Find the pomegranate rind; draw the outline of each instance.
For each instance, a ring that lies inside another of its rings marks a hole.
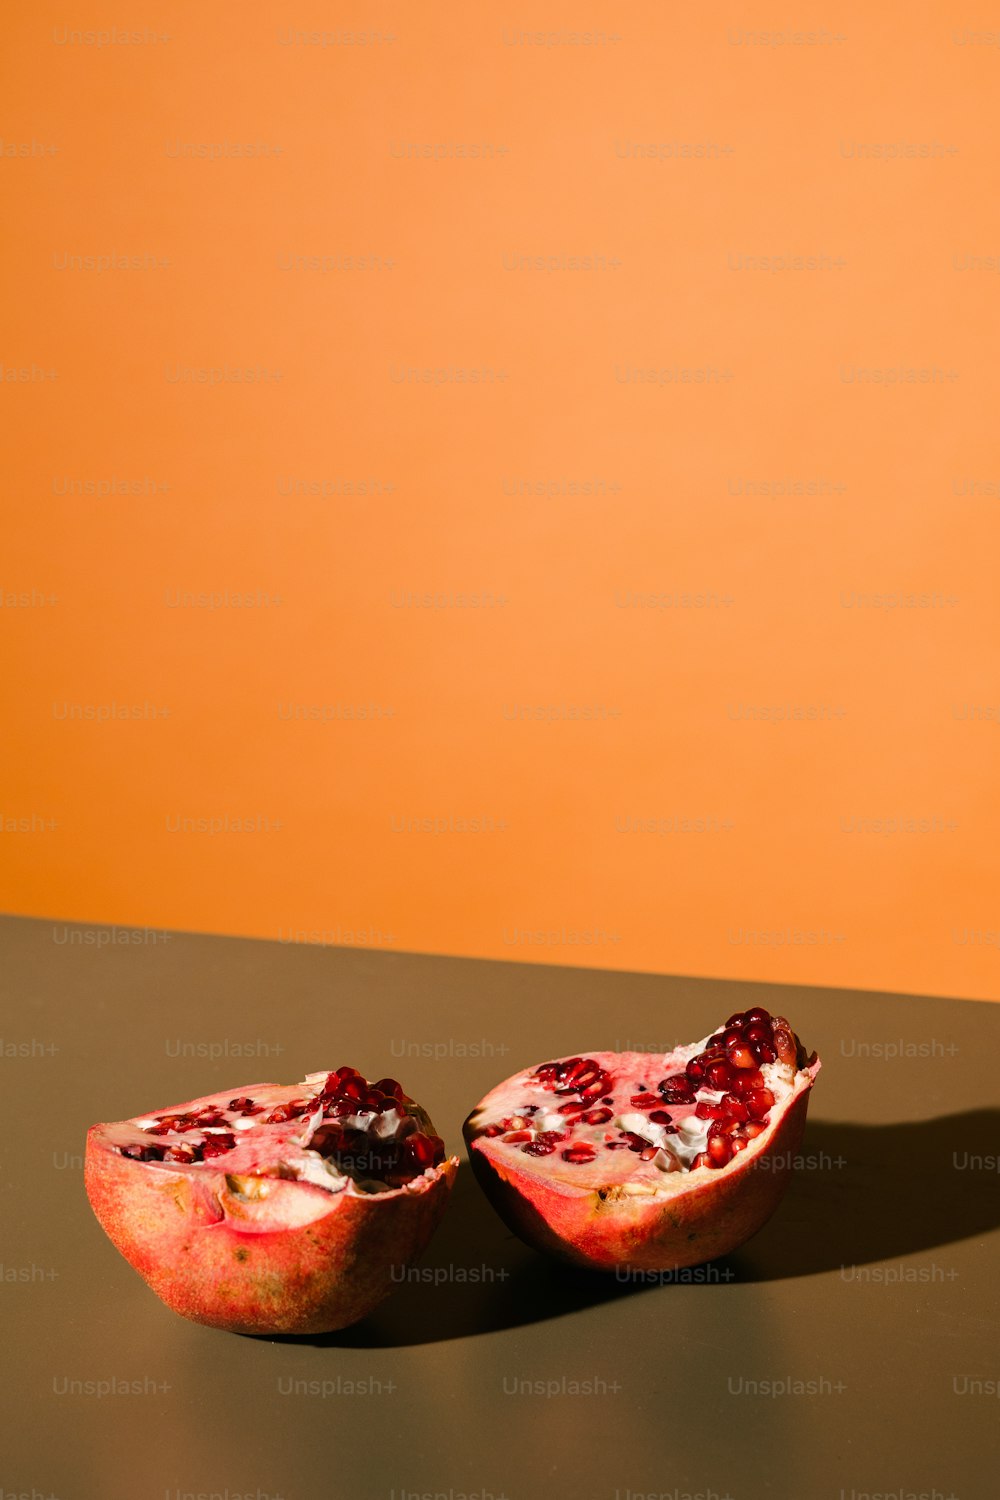
[[[348,1189],[333,1193],[311,1183],[274,1176],[236,1176],[206,1162],[194,1168],[123,1158],[106,1137],[116,1126],[94,1125],[88,1133],[84,1170],[86,1191],[94,1213],[110,1240],[162,1301],[181,1316],[212,1327],[245,1334],[315,1334],[339,1330],[367,1316],[397,1285],[405,1268],[421,1254],[444,1215],[459,1158],[449,1157],[404,1185],[373,1194]],[[207,1099],[176,1107],[178,1112],[211,1101]]]
[[[760,1230],[776,1210],[788,1186],[803,1139],[811,1087],[822,1065],[818,1058],[797,1072],[790,1094],[772,1109],[769,1126],[723,1168],[701,1167],[668,1175],[656,1191],[629,1192],[629,1184],[618,1181],[595,1187],[575,1186],[555,1163],[558,1178],[547,1175],[547,1158],[533,1159],[480,1132],[480,1116],[513,1079],[490,1092],[469,1116],[463,1128],[474,1174],[499,1215],[515,1234],[538,1251],[573,1264],[597,1270],[675,1271],[732,1253]],[[655,1075],[662,1058],[645,1070]]]

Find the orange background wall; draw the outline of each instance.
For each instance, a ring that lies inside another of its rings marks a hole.
[[[5,752],[1,905],[18,913],[500,957],[1000,998],[996,774],[1000,730],[997,373],[1000,230],[995,8],[984,4],[694,5],[252,5],[80,7],[21,1],[6,21],[0,174],[7,200],[0,407],[8,435],[0,629]]]

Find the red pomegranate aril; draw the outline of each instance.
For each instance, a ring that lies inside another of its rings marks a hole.
[[[764,1087],[764,1078],[758,1069],[751,1070],[742,1070],[734,1072],[733,1080],[730,1087],[731,1091],[742,1097],[755,1089]]]
[[[711,1165],[717,1168],[727,1165],[732,1157],[732,1149],[728,1140],[723,1136],[709,1137],[707,1144],[707,1154]]]
[[[705,1067],[698,1056],[689,1060],[686,1066],[685,1072],[689,1081],[697,1085],[705,1078]]]
[[[525,1142],[532,1139],[530,1132],[523,1130],[518,1130],[505,1134],[503,1137],[504,1141],[509,1144]]]
[[[773,1047],[768,1042],[760,1042],[754,1045],[754,1050],[758,1062],[765,1065],[775,1062],[777,1055]]]
[[[729,1049],[729,1061],[734,1068],[743,1069],[755,1069],[757,1065],[757,1060],[752,1049],[744,1042],[740,1042]]]
[[[402,1087],[397,1080],[390,1078],[381,1078],[372,1086],[377,1090],[386,1095],[389,1095],[398,1100],[402,1099],[404,1095]]]
[[[613,1141],[605,1143],[605,1149],[608,1150],[613,1151],[629,1149],[629,1144],[625,1141]]]
[[[668,1125],[672,1125],[672,1116],[664,1109],[651,1110],[649,1117],[650,1121],[657,1124]]]
[[[235,1137],[227,1133],[219,1133],[221,1134],[208,1136],[205,1141],[202,1148],[202,1159],[207,1159],[224,1154],[235,1147]]]
[[[655,1157],[659,1148],[650,1144],[640,1152],[640,1161],[650,1161]]]
[[[694,1082],[685,1073],[678,1073],[661,1080],[658,1086],[659,1092],[663,1094],[675,1094],[685,1099],[693,1100],[695,1092]]]
[[[741,1133],[748,1139],[753,1139],[762,1134],[766,1127],[766,1122],[762,1121],[752,1121],[741,1127]]]
[[[722,1099],[722,1104],[726,1111],[728,1116],[738,1121],[745,1121],[751,1117],[746,1102],[732,1094],[728,1094]]]
[[[198,1159],[197,1151],[194,1145],[190,1143],[177,1143],[166,1148],[163,1154],[163,1160],[181,1162],[190,1164]]]
[[[301,1116],[311,1105],[313,1101],[293,1100],[277,1106],[266,1118],[264,1124],[284,1123]]]
[[[724,1044],[727,1049],[741,1041],[743,1037],[742,1030],[728,1026],[723,1035]]]
[[[794,1036],[788,1028],[776,1026],[773,1035],[773,1044],[778,1058],[786,1065],[795,1066],[797,1059],[797,1051]]]
[[[578,1142],[561,1152],[563,1160],[576,1164],[584,1164],[594,1160],[596,1153],[594,1146],[585,1142]]]
[[[709,1158],[707,1152],[703,1152],[696,1155],[693,1160],[690,1168],[694,1170],[704,1166],[709,1165]]]
[[[648,1092],[644,1092],[638,1094],[632,1095],[630,1101],[632,1107],[647,1109],[660,1104],[661,1102],[659,1095]]]
[[[589,1125],[599,1125],[605,1123],[613,1118],[613,1110],[605,1106],[590,1109],[585,1112],[582,1117],[583,1122]],[[650,1118],[654,1118],[651,1114]]]
[[[707,1075],[708,1083],[713,1090],[724,1091],[730,1086],[732,1079],[732,1071],[727,1062],[716,1062],[709,1066]]]
[[[571,1101],[560,1106],[558,1112],[563,1115],[570,1116],[579,1116],[584,1110],[586,1106],[580,1101]]]
[[[730,1145],[732,1153],[735,1155],[747,1148],[747,1141],[737,1136],[730,1138]]]
[[[423,1169],[436,1165],[443,1159],[443,1144],[438,1139],[429,1137],[421,1132],[417,1132],[408,1136],[403,1143],[403,1154],[404,1162],[411,1162]]]
[[[533,1156],[542,1156],[550,1154],[556,1149],[555,1143],[544,1142],[539,1138],[522,1146],[521,1150],[526,1154]]]
[[[695,1113],[700,1120],[717,1120],[723,1118],[726,1113],[725,1108],[722,1104],[701,1100],[696,1106]]]
[[[746,1098],[746,1104],[751,1118],[756,1121],[762,1121],[774,1106],[775,1100],[773,1093],[765,1088],[752,1091]]]
[[[769,1023],[771,1019],[770,1013],[765,1009],[761,1007],[755,1007],[745,1013],[745,1024],[748,1026],[759,1022],[764,1023]]]
[[[581,1098],[591,1103],[600,1098],[605,1094],[607,1087],[607,1081],[606,1077],[600,1077],[592,1083],[578,1091]]]
[[[147,1145],[131,1144],[121,1148],[121,1155],[133,1159],[141,1161],[158,1161],[163,1159],[166,1148],[162,1146],[151,1144]]]
[[[741,1028],[745,1020],[744,1012],[737,1012],[728,1019],[726,1023],[726,1028]]]
[[[754,1022],[746,1027],[744,1035],[746,1041],[753,1042],[764,1040],[770,1040],[772,1034],[770,1026],[762,1022]]]

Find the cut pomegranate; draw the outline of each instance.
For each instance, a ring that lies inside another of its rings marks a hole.
[[[391,1291],[399,1271],[421,1252],[441,1217],[457,1167],[423,1109],[388,1077],[373,1085],[353,1068],[314,1074],[295,1087],[263,1084],[90,1129],[84,1177],[92,1207],[111,1240],[168,1306],[199,1323],[246,1333],[315,1333],[344,1327],[364,1316]],[[522,1140],[530,1145],[534,1133],[524,1129]]]
[[[531,1244],[575,1263],[604,1268],[677,1269],[729,1252],[755,1233],[777,1207],[803,1133],[809,1092],[820,1066],[815,1056],[808,1059],[787,1021],[757,1007],[738,1013],[704,1041],[663,1056],[633,1053],[574,1056],[519,1073],[488,1093],[466,1121],[465,1132],[475,1173],[507,1224]],[[515,1136],[503,1136],[504,1124],[514,1116],[524,1123]],[[593,1108],[590,1089],[601,1088],[601,1107]],[[762,1160],[769,1170],[754,1170]]]

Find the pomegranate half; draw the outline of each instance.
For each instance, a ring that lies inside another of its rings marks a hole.
[[[169,1308],[199,1323],[247,1334],[302,1334],[336,1330],[365,1317],[392,1289],[392,1276],[421,1253],[443,1214],[459,1161],[445,1158],[444,1147],[424,1110],[391,1078],[371,1084],[353,1068],[310,1074],[300,1086],[250,1085],[122,1121],[92,1126],[87,1139],[84,1180],[93,1210],[112,1242]]]
[[[517,1073],[484,1096],[463,1127],[476,1177],[508,1226],[535,1249],[596,1269],[677,1270],[729,1253],[754,1235],[774,1212],[784,1192],[803,1136],[809,1093],[821,1063],[807,1056],[787,1021],[758,1007],[732,1016],[718,1033],[668,1054],[596,1053],[549,1062]]]

